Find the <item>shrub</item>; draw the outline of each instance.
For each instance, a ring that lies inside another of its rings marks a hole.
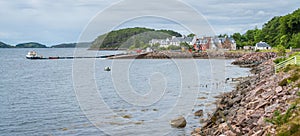
[[[283,79],[283,80],[279,82],[279,86],[287,86],[288,84],[288,79]]]
[[[285,57],[281,57],[274,60],[275,65],[276,64],[277,64],[286,60],[286,58]]]

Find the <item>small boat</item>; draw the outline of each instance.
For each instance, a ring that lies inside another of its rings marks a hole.
[[[35,51],[32,51],[28,52],[28,54],[26,56],[27,59],[43,59],[43,57],[38,55]]]
[[[106,67],[105,66],[104,71],[111,71],[110,67]]]

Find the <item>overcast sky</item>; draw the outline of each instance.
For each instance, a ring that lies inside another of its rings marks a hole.
[[[210,26],[215,34],[225,33],[230,34],[237,32],[244,33],[247,29],[252,29],[256,26],[260,28],[263,24],[275,16],[281,16],[292,12],[300,7],[300,2],[296,0],[251,0],[245,2],[240,0],[184,0],[180,1],[172,0],[116,0],[62,0],[54,2],[53,0],[0,0],[0,14],[1,18],[0,25],[0,41],[13,45],[20,43],[33,41],[48,45],[81,41],[92,41],[99,35],[113,29],[117,29],[127,27],[133,27],[137,26],[148,27],[159,29],[170,29],[178,31],[185,34],[195,31],[198,35],[203,35],[212,34],[205,31],[211,31],[202,28]],[[195,26],[200,26],[204,27],[196,30]],[[133,20],[135,15],[140,17]]]

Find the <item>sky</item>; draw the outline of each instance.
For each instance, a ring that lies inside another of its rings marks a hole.
[[[217,34],[231,34],[237,32],[244,33],[248,30],[256,27],[261,28],[263,24],[275,16],[281,16],[292,12],[300,7],[300,3],[295,0],[253,0],[249,1],[233,0],[139,0],[62,0],[55,2],[51,0],[0,0],[0,14],[1,18],[0,25],[0,41],[13,45],[26,42],[38,42],[49,46],[62,43],[72,43],[77,42],[92,41],[98,36],[111,30],[129,27],[146,27],[158,29],[169,29],[177,31],[184,34],[195,33],[200,36]]]

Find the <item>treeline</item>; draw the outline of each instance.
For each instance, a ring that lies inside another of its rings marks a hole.
[[[47,48],[47,46],[39,43],[34,42],[24,43],[18,44],[15,46],[10,45],[2,42],[0,42],[0,48]]]
[[[146,28],[134,27],[136,28],[128,28],[112,31],[106,34],[100,36],[95,39],[92,44],[91,49],[106,49],[131,48],[142,48],[148,46],[150,40],[153,39],[164,39],[173,36],[181,37],[182,36],[180,33],[170,30],[158,30]]]
[[[270,46],[274,47],[278,46],[282,46],[286,48],[290,48],[291,47],[296,48],[300,48],[300,9],[297,9],[297,10],[290,14],[283,16],[278,16],[274,17],[269,21],[263,25],[261,29],[256,28],[252,30],[248,30],[245,34],[235,33],[231,36],[235,39],[238,47],[241,47],[249,45],[249,46],[253,46],[258,42],[262,41],[267,42]]]

